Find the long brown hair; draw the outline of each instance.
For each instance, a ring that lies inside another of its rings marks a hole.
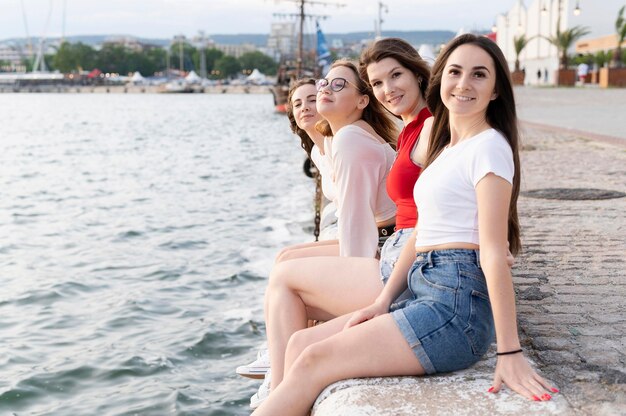
[[[296,80],[290,88],[288,93],[287,108],[287,115],[292,132],[299,136],[301,140],[301,146],[310,158],[312,149],[314,145],[313,141],[306,132],[297,125],[293,111],[292,104],[292,96],[299,87],[309,84],[315,86],[315,79],[311,78],[304,78],[302,79]]]
[[[334,62],[330,69],[341,66],[345,67],[353,71],[356,77],[356,86],[360,94],[367,95],[369,99],[369,103],[363,110],[361,119],[368,123],[374,130],[381,137],[395,149],[398,134],[396,126],[393,120],[389,118],[388,113],[375,97],[372,90],[369,86],[360,76],[356,66],[351,62],[345,59],[341,59]],[[326,120],[320,120],[315,128],[325,136],[332,136],[333,134],[329,124]]]
[[[426,96],[427,104],[434,117],[425,168],[436,158],[451,139],[449,119],[449,112],[442,102],[440,94],[443,71],[448,59],[454,50],[463,45],[468,44],[476,46],[487,52],[493,60],[496,74],[495,90],[497,97],[489,102],[486,112],[487,123],[503,135],[511,147],[514,161],[514,174],[508,221],[508,239],[511,253],[516,254],[521,251],[520,229],[517,211],[517,200],[519,195],[520,181],[519,135],[514,96],[508,64],[499,47],[488,38],[471,34],[465,34],[454,39],[448,43],[438,57],[433,67],[428,91]]]
[[[367,67],[371,64],[376,63],[386,58],[392,58],[399,62],[401,66],[412,72],[420,82],[419,86],[422,98],[426,96],[426,92],[429,84],[430,69],[427,63],[411,45],[403,39],[397,38],[386,38],[377,41],[362,52],[359,61],[359,73],[361,78],[371,85],[367,72]]]

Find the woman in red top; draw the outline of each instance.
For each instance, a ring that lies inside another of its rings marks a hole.
[[[405,126],[398,140],[398,156],[391,170],[387,183],[387,191],[398,207],[396,231],[386,242],[381,252],[381,259],[358,257],[321,256],[298,259],[298,268],[290,267],[290,260],[283,261],[273,270],[269,285],[274,287],[270,294],[282,295],[279,288],[288,289],[299,305],[282,303],[282,313],[275,315],[274,327],[281,327],[284,339],[268,338],[271,354],[272,372],[271,389],[277,388],[283,377],[284,349],[277,349],[276,345],[286,345],[290,334],[306,327],[306,321],[299,318],[302,314],[284,313],[291,308],[302,308],[309,319],[326,320],[354,311],[372,303],[382,290],[381,276],[384,282],[389,276],[404,243],[414,229],[417,217],[412,195],[413,186],[422,169],[411,161],[411,153],[425,151],[422,144],[426,145],[432,118],[426,106],[425,93],[429,78],[429,67],[412,46],[400,39],[384,39],[376,43],[362,54],[359,71],[362,78],[368,82],[372,88],[376,99],[389,111],[403,120]],[[258,397],[255,401],[255,406],[263,401],[264,397]]]

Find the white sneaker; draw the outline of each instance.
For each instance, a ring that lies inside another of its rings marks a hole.
[[[237,367],[236,373],[242,376],[255,379],[259,379],[264,378],[269,370],[270,366],[269,353],[267,349],[260,349],[257,354],[257,359],[253,362],[249,364],[242,366]]]
[[[255,409],[260,406],[263,401],[269,396],[270,392],[270,388],[271,374],[269,369],[266,374],[263,382],[256,393],[250,398],[250,408]]]

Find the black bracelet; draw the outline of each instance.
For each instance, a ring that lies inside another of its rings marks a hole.
[[[508,355],[515,354],[523,352],[524,351],[520,348],[521,349],[511,351],[503,352],[496,352],[496,355],[499,356],[504,355]]]

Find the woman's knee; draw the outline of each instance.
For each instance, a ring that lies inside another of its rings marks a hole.
[[[314,343],[313,337],[309,335],[312,332],[305,329],[297,331],[291,335],[287,345],[287,353],[292,357],[296,357],[300,356],[303,351],[309,346]]]
[[[323,365],[330,356],[332,352],[326,342],[316,342],[312,344],[304,346],[304,347],[298,357],[295,361],[293,367],[293,371],[307,374],[307,377],[312,379],[317,371],[323,371]]]
[[[278,287],[282,287],[287,286],[287,280],[290,273],[289,268],[282,264],[276,264],[272,269],[269,276],[268,285],[268,290],[274,290],[278,288]]]

